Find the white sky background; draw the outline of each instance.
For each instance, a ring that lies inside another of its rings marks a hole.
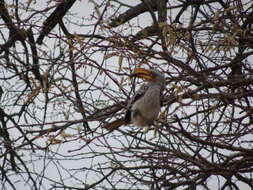
[[[96,156],[89,150],[96,151],[98,155],[106,150],[105,148],[97,146],[93,144],[78,151],[71,153],[67,151],[78,149],[86,143],[80,140],[69,143],[62,144],[49,147],[52,152],[57,152],[56,155],[52,154],[46,154],[41,151],[36,151],[35,153],[28,151],[22,151],[23,157],[27,157],[27,161],[32,163],[28,165],[31,170],[46,176],[46,178],[58,181],[60,176],[66,184],[76,187],[79,186],[77,181],[68,177],[68,172],[73,172],[72,170],[84,168],[84,172],[75,174],[75,177],[82,179],[90,184],[102,178],[91,172],[87,173],[85,171],[85,167],[102,167],[105,161],[104,157]],[[84,26],[80,27],[75,25],[66,25],[71,33],[85,34],[89,34],[93,32],[93,28],[94,22],[89,22],[93,8],[93,4],[83,1],[77,1],[69,11],[76,13],[76,20],[71,20],[71,22],[78,22]],[[13,180],[16,181],[20,189],[25,189],[32,184],[26,182],[26,176],[21,174],[19,178],[17,176],[13,176]],[[29,9],[42,10],[46,8],[49,1],[33,1],[30,5]],[[38,25],[38,31],[32,31],[39,34],[39,30],[46,18],[45,16],[38,14],[38,15],[32,24]],[[30,16],[30,12],[27,13],[21,9],[27,6],[27,1],[20,1],[20,18],[24,19]],[[55,116],[53,112],[59,112],[52,107],[49,107],[48,112],[51,115],[48,121],[52,118],[52,121],[59,120],[59,121],[64,120],[64,118]],[[49,38],[45,38],[41,47],[52,48],[55,46],[54,42]],[[41,182],[46,189],[51,187],[52,182],[45,180]],[[45,146],[45,139],[40,139],[36,143],[41,146]],[[81,119],[80,114],[77,113],[72,115],[71,119]],[[42,102],[35,106],[43,107],[43,93],[40,97]],[[42,111],[37,113],[39,118],[43,118],[44,110],[40,110]],[[102,62],[103,56],[101,53],[101,57],[97,57],[97,62]],[[116,68],[114,63],[111,64],[108,60],[106,63]],[[15,137],[16,130],[13,130],[11,136]],[[10,108],[9,112],[16,112],[17,110]],[[118,58],[111,58],[110,61],[114,60],[118,62]],[[58,26],[54,28],[54,31],[60,30]],[[97,125],[95,121],[89,125]],[[14,2],[6,0],[7,4]],[[17,85],[17,83],[13,84],[10,80],[10,85]],[[86,157],[91,157],[88,163]],[[58,167],[60,162],[63,168]],[[146,19],[147,23],[151,21],[150,19]],[[42,156],[47,156],[45,161]],[[54,5],[54,3],[50,3],[50,7]],[[6,76],[9,73],[1,73]],[[80,187],[84,186],[80,181]],[[6,30],[6,37],[8,36],[8,32]],[[97,94],[92,94],[94,98]],[[5,86],[7,89],[11,86]],[[82,126],[75,126],[78,127],[82,128]],[[8,189],[11,187],[4,187]],[[68,160],[62,161],[67,158]],[[87,152],[90,152],[88,155]]]
[[[67,184],[71,185],[81,188],[84,182],[92,183],[100,179],[102,177],[91,172],[87,173],[85,168],[94,167],[100,168],[109,167],[102,164],[107,161],[104,157],[96,156],[91,152],[95,151],[97,156],[104,151],[108,151],[103,145],[104,140],[102,139],[95,144],[92,143],[88,146],[72,153],[67,151],[78,149],[84,145],[85,140],[74,140],[69,143],[65,143],[49,147],[51,150],[57,152],[54,154],[45,154],[50,157],[43,161],[44,151],[33,153],[27,151],[27,158],[30,159],[32,154],[32,158],[37,159],[41,156],[40,160],[33,161],[33,164],[29,165],[31,170],[37,171],[39,173],[44,174],[47,178],[57,180],[62,180]],[[89,21],[93,8],[92,4],[87,1],[77,1],[69,11],[76,13],[76,20],[71,20],[71,22],[77,21],[84,26],[66,25],[71,33],[86,34],[92,33],[94,23]],[[127,140],[122,137],[117,137],[118,132],[116,133],[105,137],[108,138],[112,138],[109,141],[111,145],[116,147],[120,141],[127,143]],[[138,19],[134,19],[130,22],[138,21],[143,26],[150,24],[152,20],[149,14],[147,13],[142,15]],[[42,10],[44,9],[47,1],[36,0],[31,2],[30,9]],[[79,186],[78,181],[72,178],[69,178],[68,172],[73,172],[74,169],[79,169],[84,167],[83,172],[80,172],[74,175],[81,179]],[[108,68],[117,68],[118,57],[114,57],[105,61],[108,66]],[[22,177],[18,178],[16,176],[12,179],[19,181],[20,189],[26,189],[29,184],[24,183],[26,178],[25,176],[22,182]],[[54,48],[55,44],[51,39],[45,37],[44,43],[46,43],[40,47],[42,48],[46,46]],[[55,112],[54,107],[49,107],[48,112],[55,117],[48,118],[48,121],[56,119],[59,120],[65,119],[61,116],[57,118],[54,115]],[[75,113],[74,110],[70,110],[74,113],[69,117],[72,119],[79,119],[81,118],[79,113]],[[37,16],[42,18],[40,18],[39,22],[32,23],[41,26],[46,17],[39,15]],[[45,180],[42,182],[46,189],[50,186],[51,182]],[[20,9],[20,17],[25,19],[28,15]],[[96,53],[96,58],[98,63],[103,61],[103,54],[100,58]],[[153,132],[149,132],[145,137],[150,140],[153,136]],[[82,76],[90,75],[91,70],[87,71],[83,70]],[[45,139],[36,142],[41,145],[45,144]],[[217,184],[211,183],[211,189],[217,187]],[[112,83],[107,84],[113,88],[117,86]],[[246,189],[249,187],[242,184],[241,189]],[[43,109],[41,112],[37,113],[42,119]],[[91,122],[90,125],[98,125],[98,122]],[[66,132],[70,133],[75,132],[76,128]],[[93,98],[101,94],[92,93]],[[65,156],[64,159],[68,156],[68,160],[62,160],[64,158],[59,153]],[[126,1],[133,3],[133,2],[138,3],[141,1]],[[58,26],[53,30],[55,31],[59,30]],[[113,75],[119,81],[120,77]],[[59,162],[64,167],[62,168],[59,167]],[[14,1],[7,0],[6,2],[12,3]],[[20,1],[26,5],[27,1]],[[40,98],[43,102],[43,93]],[[129,90],[129,85],[124,87]],[[99,80],[95,84],[100,85]],[[75,126],[78,128],[82,128],[82,126]],[[40,31],[34,31],[34,33],[38,33]],[[155,143],[157,139],[152,139]],[[88,162],[87,157],[91,157]],[[84,84],[83,89],[87,88]],[[62,109],[68,109],[67,106]],[[91,75],[96,74],[94,71]],[[62,179],[58,179],[61,175]],[[100,0],[95,2],[101,2]],[[126,26],[122,26],[123,29]],[[126,33],[128,32],[126,27]],[[91,136],[86,138],[92,138]],[[67,168],[67,171],[63,168]],[[14,132],[12,135],[15,136]],[[148,189],[147,185],[146,189]]]

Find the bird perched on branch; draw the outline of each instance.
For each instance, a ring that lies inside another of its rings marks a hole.
[[[149,69],[137,68],[132,75],[132,77],[139,77],[149,82],[143,84],[140,88],[130,100],[127,106],[127,110],[124,118],[118,119],[108,124],[103,127],[110,131],[114,130],[123,125],[132,124],[136,126],[143,127],[147,127],[153,124],[154,120],[157,119],[161,106],[161,100],[162,92],[165,86],[165,79],[162,73],[158,71],[153,69]]]

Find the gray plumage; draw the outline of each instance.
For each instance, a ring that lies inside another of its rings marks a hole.
[[[116,129],[122,125],[132,124],[135,126],[144,127],[152,125],[154,121],[158,116],[160,111],[162,99],[161,100],[163,90],[165,86],[165,79],[162,73],[156,70],[149,70],[140,68],[135,70],[134,74],[131,76],[143,78],[149,82],[142,85],[135,94],[130,100],[127,106],[127,110],[125,116],[125,118],[121,118],[114,121],[103,127],[110,131],[111,131]]]
[[[151,125],[158,116],[161,106],[161,97],[165,84],[165,79],[163,75],[159,71],[153,70],[152,69],[152,73],[154,73],[155,77],[154,81],[150,81],[145,84],[144,83],[131,99],[128,105],[128,109],[126,113],[125,120],[126,123],[132,123],[137,126],[142,127],[148,126]]]

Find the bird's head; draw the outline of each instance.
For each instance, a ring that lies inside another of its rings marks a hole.
[[[154,69],[148,69],[140,68],[136,68],[133,74],[131,75],[134,77],[136,77],[141,78],[153,83],[157,84],[162,87],[165,85],[165,80],[164,75],[160,72]]]

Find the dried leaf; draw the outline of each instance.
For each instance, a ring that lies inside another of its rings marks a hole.
[[[50,144],[55,145],[55,144],[59,144],[63,142],[62,140],[55,138],[49,138],[49,140]]]
[[[122,71],[122,68],[123,56],[119,56],[118,62],[119,66],[119,71]]]
[[[64,138],[72,138],[74,135],[67,133],[64,131],[62,131],[60,135]]]

